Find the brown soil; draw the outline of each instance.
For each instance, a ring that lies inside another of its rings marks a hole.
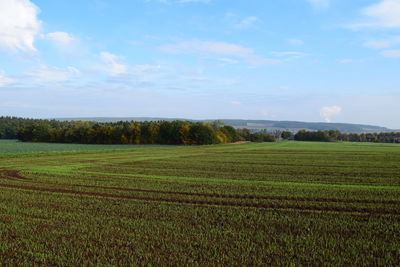
[[[21,180],[25,181],[28,180],[28,179],[21,176],[19,172],[20,171],[14,170],[0,170],[0,178],[11,180]]]

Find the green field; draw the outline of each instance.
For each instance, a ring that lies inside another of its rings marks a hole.
[[[274,265],[343,265],[396,266],[400,261],[400,146],[391,144],[282,142],[276,143],[179,147],[146,147],[118,150],[58,152],[0,155],[0,265],[114,265],[168,265],[229,266]],[[15,146],[34,145],[14,143]]]
[[[81,144],[69,144],[47,143],[29,143],[19,142],[15,140],[0,140],[0,155],[5,154],[29,153],[36,152],[74,151],[102,150],[109,150],[132,149],[136,149],[154,147],[163,147],[158,145],[145,146],[139,145],[103,145]]]

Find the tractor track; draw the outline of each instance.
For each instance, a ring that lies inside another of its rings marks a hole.
[[[291,205],[282,205],[270,203],[243,203],[228,201],[197,200],[179,199],[174,199],[151,197],[131,196],[97,192],[89,192],[65,189],[47,188],[24,185],[0,184],[0,187],[4,188],[19,189],[33,191],[53,193],[71,194],[75,195],[114,198],[160,202],[184,204],[207,205],[238,207],[258,208],[265,209],[278,209],[291,210],[314,211],[336,212],[359,213],[363,213],[377,215],[400,215],[400,212],[396,211],[373,210],[364,208],[327,207],[309,206],[302,206],[293,204]]]
[[[268,200],[306,202],[337,203],[383,204],[400,205],[400,201],[359,200],[332,199],[330,198],[306,198],[279,196],[262,196],[240,195],[228,195],[208,193],[197,193],[183,192],[163,191],[140,189],[100,186],[52,183],[38,182],[30,180],[21,176],[18,170],[0,170],[0,178],[15,181],[34,184],[30,185],[10,184],[0,183],[0,187],[5,188],[26,190],[43,192],[58,193],[92,196],[151,201],[157,201],[173,203],[177,203],[207,205],[232,206],[237,207],[247,207],[273,209],[284,209],[307,210],[323,211],[352,212],[393,215],[400,215],[400,212],[394,211],[372,210],[367,208],[341,207],[330,207],[308,206],[303,206],[295,204],[287,204],[283,205],[272,203],[244,203],[229,201],[229,199],[242,200]],[[82,191],[70,189],[40,187],[35,185],[73,187],[110,190],[129,192],[149,193],[180,196],[197,197],[221,198],[227,200],[204,200],[178,199],[158,197],[134,196],[116,194],[112,193],[94,192]]]

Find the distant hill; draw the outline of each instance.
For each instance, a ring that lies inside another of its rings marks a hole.
[[[384,127],[358,124],[340,123],[310,122],[286,121],[258,120],[221,119],[218,119],[226,125],[230,125],[236,128],[246,128],[254,130],[260,130],[264,129],[273,130],[287,130],[295,132],[299,130],[337,130],[344,133],[365,133],[386,132],[397,131]],[[86,118],[55,118],[62,121],[69,120],[76,120],[89,121],[106,122],[129,121],[153,121],[164,120],[169,121],[178,120],[205,121],[209,122],[215,120],[193,120],[181,118],[168,118],[146,117],[90,117]]]
[[[283,121],[257,120],[222,120],[225,124],[234,126],[235,127],[246,127],[250,129],[268,129],[287,130],[296,131],[304,129],[307,130],[337,130],[344,133],[362,133],[385,132],[389,132],[394,130],[388,128],[377,126],[357,124],[339,123],[312,122]]]

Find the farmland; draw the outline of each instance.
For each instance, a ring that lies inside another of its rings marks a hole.
[[[37,152],[52,152],[75,151],[102,150],[113,150],[130,149],[134,148],[136,149],[154,147],[161,147],[158,145],[145,146],[135,145],[101,145],[79,144],[73,144],[51,143],[29,143],[19,142],[16,140],[0,140],[0,155],[5,154],[19,154]]]
[[[19,150],[8,148],[9,154],[0,155],[0,258],[5,265],[131,265],[137,263],[156,265],[285,265],[289,263],[311,265],[397,265],[400,259],[400,144],[279,142],[273,143],[173,147],[163,146],[128,146],[107,150],[69,151],[38,153],[33,152],[50,150],[22,149],[24,154],[16,154]],[[20,146],[34,145],[27,143],[13,143]]]

